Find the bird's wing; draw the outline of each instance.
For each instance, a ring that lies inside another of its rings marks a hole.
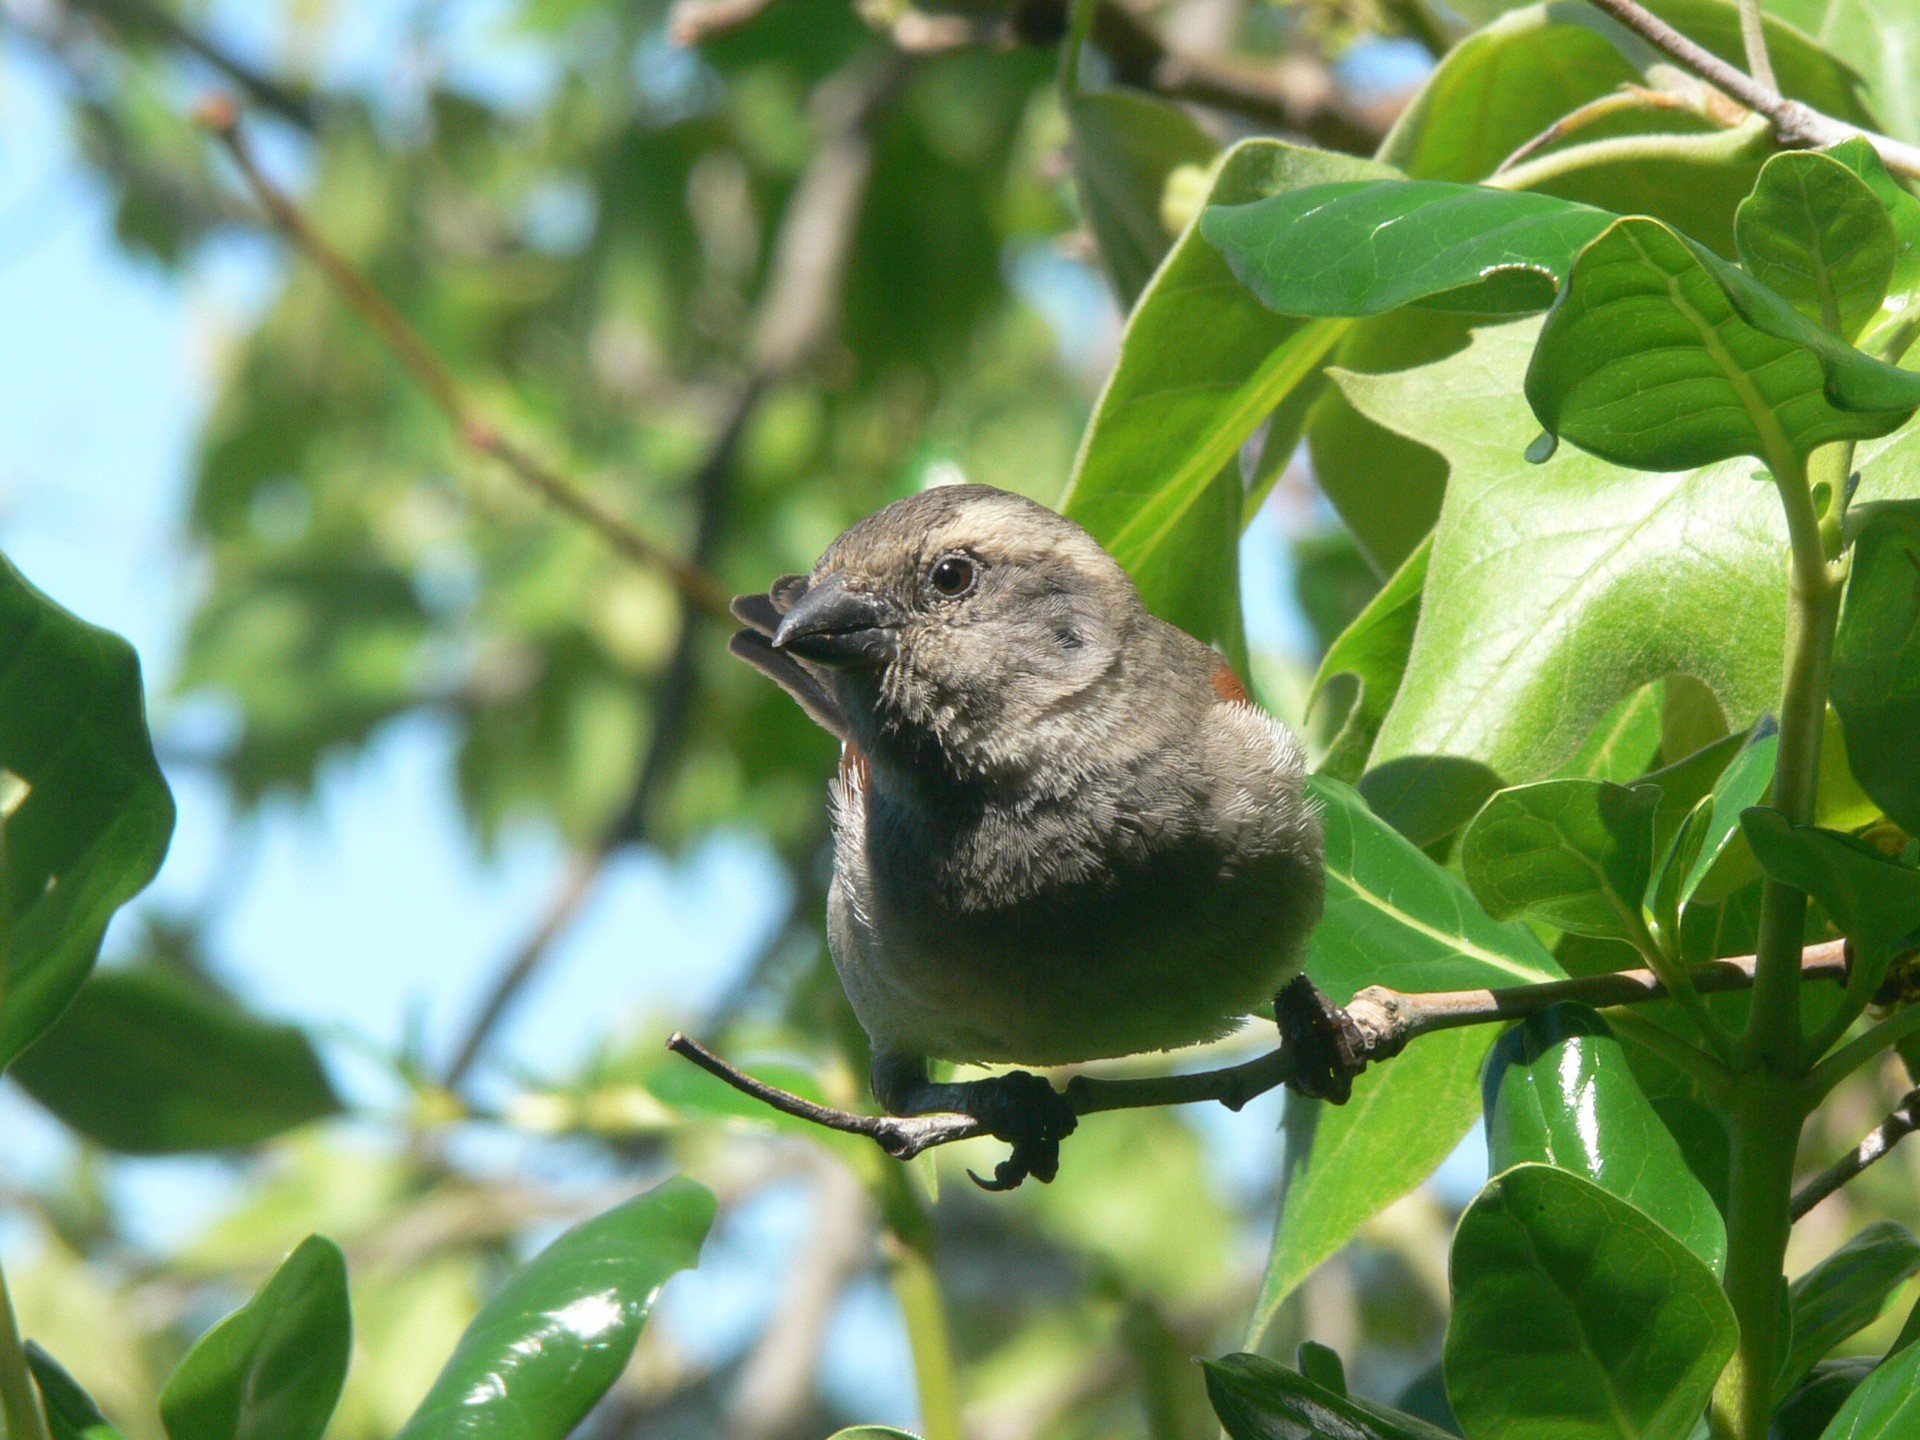
[[[768,676],[789,693],[813,721],[843,741],[849,738],[848,728],[823,671],[773,647],[770,640],[784,614],[807,588],[806,575],[788,575],[776,580],[767,593],[735,596],[729,609],[746,628],[734,634],[729,643],[730,652]]]

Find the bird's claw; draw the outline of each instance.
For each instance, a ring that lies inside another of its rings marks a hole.
[[[1276,998],[1276,1014],[1283,1052],[1295,1056],[1286,1084],[1299,1095],[1340,1104],[1350,1099],[1353,1080],[1365,1070],[1368,1059],[1364,1035],[1347,1011],[1333,1003],[1303,974],[1290,981]]]
[[[967,1111],[987,1126],[990,1133],[1012,1145],[1011,1155],[996,1166],[991,1182],[968,1170],[969,1177],[985,1191],[1003,1191],[1017,1188],[1029,1175],[1045,1184],[1052,1181],[1059,1171],[1059,1143],[1077,1127],[1077,1115],[1065,1097],[1041,1077],[1022,1070],[972,1083]]]

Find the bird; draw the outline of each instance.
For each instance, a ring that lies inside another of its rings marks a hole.
[[[781,685],[842,747],[829,798],[834,860],[827,907],[829,950],[855,1015],[873,1044],[872,1091],[883,1108],[899,1116],[955,1111],[977,1117],[1014,1148],[986,1189],[1052,1179],[1075,1113],[1052,1084],[1024,1069],[979,1080],[933,1082],[928,1061],[1049,1067],[1188,1046],[1218,1038],[1280,995],[1283,1040],[1322,1051],[1309,1092],[1346,1099],[1356,1039],[1301,973],[1306,940],[1323,910],[1323,830],[1299,739],[1256,705],[1223,655],[1150,612],[1125,569],[1081,525],[1026,497],[980,484],[947,484],[909,495],[855,523],[828,546],[812,569],[733,600],[732,652]]]

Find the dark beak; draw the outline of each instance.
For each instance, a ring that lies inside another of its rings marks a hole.
[[[898,616],[893,606],[883,598],[848,587],[840,575],[830,575],[810,586],[785,614],[773,636],[773,647],[816,663],[840,669],[884,665],[895,656]]]

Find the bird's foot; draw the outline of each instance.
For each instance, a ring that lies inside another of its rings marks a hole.
[[[1368,1058],[1364,1035],[1347,1011],[1333,1003],[1303,974],[1290,981],[1276,997],[1275,1006],[1283,1053],[1294,1057],[1286,1084],[1301,1096],[1342,1104],[1350,1098],[1353,1080],[1365,1070]]]
[[[1042,1077],[1022,1070],[957,1086],[966,1093],[959,1109],[986,1124],[991,1134],[1013,1146],[1010,1155],[996,1166],[991,1182],[968,1170],[970,1178],[984,1190],[1001,1191],[1015,1189],[1030,1175],[1043,1183],[1052,1182],[1059,1170],[1059,1142],[1076,1129],[1077,1115],[1065,1097]]]

